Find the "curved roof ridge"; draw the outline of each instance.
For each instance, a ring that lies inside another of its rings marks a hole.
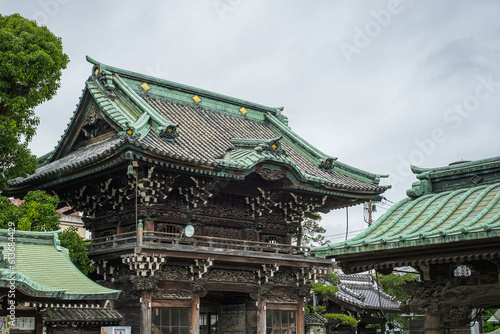
[[[269,107],[248,101],[213,92],[187,85],[174,82],[168,80],[150,76],[127,70],[107,65],[95,60],[88,56],[86,56],[87,61],[95,65],[100,69],[108,70],[126,76],[134,78],[142,79],[146,81],[155,83],[194,94],[195,95],[202,95],[219,100],[235,104],[239,104],[262,111],[269,112],[273,114],[279,114],[284,108],[277,108]]]

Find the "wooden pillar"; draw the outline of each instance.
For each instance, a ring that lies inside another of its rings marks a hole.
[[[441,316],[428,313],[425,314],[424,326],[424,330],[425,334],[446,334],[450,331],[444,328],[443,329],[443,324]]]
[[[254,237],[256,242],[260,242],[260,230],[254,230]],[[500,280],[500,273],[499,274],[499,282]],[[500,268],[499,271],[500,272]]]
[[[259,296],[258,300],[257,311],[257,334],[266,334],[266,298],[263,296]]]
[[[304,297],[299,296],[298,298],[297,296],[297,302],[296,323],[296,334],[304,334]]]
[[[152,330],[152,320],[151,297],[151,291],[142,291],[141,295],[140,312],[141,312],[140,317],[140,334],[150,334]]]
[[[36,312],[35,321],[35,333],[38,334],[42,334],[44,333],[43,328],[43,319],[39,311]]]
[[[154,231],[154,221],[152,220],[145,220],[144,225],[144,231]]]
[[[190,327],[190,334],[199,334],[199,317],[200,311],[199,313],[200,303],[200,296],[198,293],[194,293],[193,296],[191,304],[190,324],[189,329]]]

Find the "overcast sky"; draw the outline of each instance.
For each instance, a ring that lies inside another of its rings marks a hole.
[[[343,162],[374,173],[392,175],[382,183],[394,186],[384,196],[394,203],[405,197],[405,192],[415,180],[409,169],[410,164],[425,167],[443,166],[455,161],[487,158],[499,155],[500,137],[500,1],[373,1],[218,0],[210,1],[154,1],[0,0],[0,11],[3,15],[17,13],[46,25],[54,34],[62,38],[64,49],[71,61],[63,74],[61,87],[56,97],[36,109],[41,122],[31,148],[37,157],[54,149],[74,110],[92,66],[84,60],[86,55],[107,64],[274,107],[284,106],[293,130],[326,154],[337,157]],[[323,223],[331,240],[340,242],[345,236],[345,209],[323,216]],[[349,208],[349,231],[354,234],[367,226],[362,219],[362,206]],[[377,217],[386,211],[387,205],[378,207]]]

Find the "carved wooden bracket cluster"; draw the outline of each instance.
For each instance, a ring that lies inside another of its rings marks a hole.
[[[315,212],[319,208],[325,205],[328,196],[319,197],[309,196],[291,193],[292,200],[285,202],[280,202],[279,207],[284,211],[285,215],[285,219],[287,223],[297,222],[304,218],[306,213]]]
[[[159,255],[155,255],[133,254],[129,254],[127,255],[122,255],[121,257],[124,264],[128,265],[130,270],[134,271],[138,276],[146,277],[147,276],[153,276],[157,270],[159,270],[161,266],[166,260],[165,256]]]
[[[95,267],[96,269],[96,273],[103,276],[105,281],[113,282],[117,281],[115,276],[117,272],[117,268],[110,265],[108,260],[96,260],[98,261],[91,260],[91,265]]]
[[[312,282],[316,282],[317,280],[318,275],[328,274],[326,273],[329,271],[323,268],[315,267],[311,267],[313,268],[300,268],[300,271],[296,272],[296,285],[299,286],[303,286],[308,285]]]
[[[216,180],[208,180],[198,179],[192,176],[191,179],[194,183],[194,185],[189,187],[179,187],[178,190],[180,195],[184,197],[189,209],[190,208],[195,209],[201,205],[207,205],[209,198],[213,197],[216,190],[218,181]]]
[[[62,198],[71,198],[71,202],[70,205],[79,210],[85,211],[88,215],[92,215],[101,208],[107,205],[111,205],[113,209],[123,209],[120,203],[122,199],[122,196],[117,196],[116,191],[108,191],[111,183],[114,179],[110,178],[100,182],[96,182],[89,186],[85,185],[78,189],[75,189],[72,194],[63,195]]]
[[[166,175],[161,171],[158,170],[153,166],[146,169],[142,176],[141,174],[137,180],[138,198],[138,202],[148,204],[155,203],[166,200],[170,192],[173,190],[172,185],[178,177],[178,175]],[[136,180],[133,178],[129,178],[129,188],[134,189]]]
[[[266,215],[270,214],[274,211],[276,206],[279,205],[275,202],[280,192],[271,192],[271,190],[258,187],[260,195],[256,197],[245,197],[245,201],[251,208],[251,215],[253,219]]]
[[[208,269],[213,266],[213,261],[210,257],[206,259],[195,259],[195,264],[190,266],[190,271],[192,274],[192,280],[199,279],[201,279],[205,273],[207,273]]]
[[[264,264],[262,265],[262,269],[260,269],[256,272],[257,274],[259,286],[266,283],[269,283],[269,279],[273,277],[274,277],[275,272],[279,271],[279,265],[280,264],[276,263],[273,265],[268,265]]]

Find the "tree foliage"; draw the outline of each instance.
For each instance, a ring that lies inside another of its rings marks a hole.
[[[59,216],[56,212],[57,206],[59,202],[59,197],[48,195],[43,191],[37,190],[28,192],[24,198],[24,202],[18,206],[14,205],[8,198],[0,195],[0,228],[7,228],[9,222],[14,222],[16,230],[31,231],[53,231],[59,229]]]
[[[324,235],[323,235],[326,231],[320,224],[321,216],[316,213],[312,213],[315,218],[308,218],[303,221],[299,226],[297,234],[294,236],[297,246],[303,246],[310,247],[314,245],[320,244],[324,242]]]
[[[339,287],[334,285],[340,281],[333,271],[329,276],[323,277],[323,281],[327,281],[334,284],[324,284],[320,282],[312,282],[312,290],[315,294],[320,295],[332,295],[339,291]],[[326,306],[315,306],[312,308],[306,308],[309,313],[320,312],[324,318],[336,320],[342,324],[357,327],[358,321],[353,317],[345,314],[339,313],[326,313]]]
[[[61,245],[69,250],[70,259],[81,272],[86,275],[91,272],[92,272],[96,269],[90,266],[90,262],[87,250],[85,246],[85,241],[78,233],[78,229],[75,227],[70,227],[59,235]]]
[[[405,286],[407,282],[416,281],[420,278],[417,274],[406,274],[402,275],[393,273],[386,275],[377,275],[378,280],[382,286],[383,290],[388,294],[396,297],[400,302],[404,303],[408,301],[411,297],[406,291]],[[409,323],[408,318],[402,317],[400,313],[389,313],[385,316],[389,322],[400,328],[405,332],[408,332],[409,328]]]
[[[63,53],[61,39],[55,36],[44,26],[40,27],[33,21],[28,20],[17,14],[6,16],[0,16],[0,134],[0,190],[5,189],[8,184],[7,180],[18,177],[23,177],[36,171],[37,161],[28,148],[28,144],[32,139],[40,122],[34,111],[34,107],[53,97],[60,85],[61,70],[66,68],[69,59],[67,55]]]
[[[342,324],[351,326],[355,327],[358,325],[358,321],[353,317],[345,314],[339,313],[327,313],[323,314],[323,317],[327,319],[333,319],[340,322]]]
[[[377,277],[385,292],[390,295],[394,296],[401,302],[406,302],[411,296],[406,292],[405,288],[406,282],[417,281],[420,277],[416,274],[409,274],[401,275],[392,273],[388,275],[378,275]]]

